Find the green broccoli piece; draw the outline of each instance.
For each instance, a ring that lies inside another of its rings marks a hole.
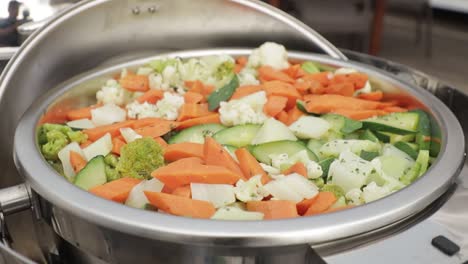
[[[121,153],[119,161],[116,168],[119,173],[123,176],[125,176],[143,179],[149,179],[151,176],[151,172],[164,165],[163,149],[156,141],[151,138],[141,138],[127,144],[121,148]]]
[[[71,142],[73,141],[76,142],[81,143],[87,140],[87,135],[80,131],[74,131],[69,127],[65,125],[56,124],[52,124],[46,123],[41,126],[38,130],[38,141],[41,147],[41,151],[43,155],[47,160],[56,161],[58,160],[58,152]]]
[[[319,188],[322,188],[323,187],[325,183],[324,179],[320,177],[320,178],[310,180]]]
[[[330,184],[326,183],[321,189],[321,191],[331,192],[334,193],[335,197],[345,196],[345,192],[344,191],[341,187],[333,184]]]
[[[105,165],[105,171],[108,183],[110,181],[112,181],[121,178],[121,176],[119,172],[118,172],[116,168],[119,161],[119,159],[116,155],[112,154],[108,154],[104,159]]]
[[[234,63],[230,61],[225,61],[227,62],[224,62],[218,66],[214,75],[215,76],[217,80],[222,80],[225,78],[229,78],[230,80],[233,73],[234,73],[234,69],[235,65]]]

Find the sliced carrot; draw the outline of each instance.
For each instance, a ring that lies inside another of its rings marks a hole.
[[[295,64],[293,65],[292,65],[286,69],[281,72],[283,72],[287,74],[287,75],[293,79],[296,79],[301,77],[305,75],[305,73],[303,69],[301,68],[301,64]]]
[[[287,97],[272,95],[268,97],[268,101],[267,102],[264,106],[264,112],[269,116],[274,117],[279,114],[279,113],[285,109],[288,101]]]
[[[87,162],[81,155],[74,151],[70,151],[70,162],[75,172],[76,173],[77,173],[86,166]]]
[[[200,93],[188,91],[184,95],[184,102],[187,104],[196,104],[202,102],[204,98],[204,96]]]
[[[62,103],[54,105],[48,109],[46,113],[42,116],[39,122],[39,126],[45,123],[62,124],[67,122],[68,121],[67,114],[71,109],[71,105],[66,102],[62,102]]]
[[[315,201],[317,199],[318,195],[317,195],[313,197],[308,199],[304,199],[304,200],[296,204],[297,212],[298,210],[299,215],[304,215],[309,208]]]
[[[286,124],[289,125],[290,125],[296,121],[305,114],[295,106],[295,107],[288,111],[288,120]]]
[[[202,91],[205,96],[207,96],[211,94],[215,89],[215,86],[211,85],[206,85],[206,83],[203,87],[203,90]]]
[[[374,91],[376,92],[366,93],[362,93],[358,95],[358,98],[366,100],[375,101],[381,101],[383,98],[383,92],[381,91]]]
[[[126,142],[122,140],[117,137],[114,137],[112,140],[113,145],[112,149],[112,153],[119,155],[120,155],[120,151],[123,146],[126,145]]]
[[[145,92],[149,90],[149,80],[148,76],[144,75],[140,75],[128,74],[125,77],[121,78],[119,82],[122,87],[127,90],[134,92],[138,91],[139,92]]]
[[[234,72],[238,74],[239,73],[243,70],[245,66],[244,65],[236,64],[235,64],[234,68]]]
[[[134,186],[142,181],[139,179],[124,177],[93,188],[88,191],[92,193],[103,198],[111,200],[116,202],[123,203],[127,199],[130,192]]]
[[[220,115],[216,113],[216,114],[209,115],[197,118],[195,118],[187,120],[180,122],[177,128],[176,129],[178,130],[183,129],[197,125],[203,124],[216,123],[221,123],[220,119]]]
[[[383,103],[379,102],[370,101],[356,98],[333,94],[325,94],[323,95],[308,95],[304,96],[305,106],[306,110],[316,114],[320,114],[329,113],[336,109],[362,110],[373,110],[378,108]]]
[[[159,168],[152,172],[152,176],[158,179],[172,189],[192,183],[225,184],[233,184],[243,177],[242,176],[226,168],[222,167],[202,164],[203,161],[199,158],[192,157],[194,158],[189,158],[181,159]]]
[[[225,148],[211,137],[205,137],[205,141],[203,150],[204,160],[206,165],[220,166],[226,168],[239,175],[243,179],[243,173],[238,164]]]
[[[298,162],[296,163],[288,169],[283,172],[284,175],[288,175],[292,173],[297,173],[307,178],[307,170],[305,166],[302,162]]]
[[[346,83],[337,83],[331,84],[325,88],[325,93],[330,94],[336,94],[350,97],[353,96],[355,91],[353,83],[348,82]]]
[[[294,86],[298,91],[301,95],[312,94],[323,94],[326,92],[326,88],[318,81],[309,79],[310,80],[298,79],[294,84]]]
[[[234,93],[231,97],[230,100],[234,100],[239,99],[246,96],[263,90],[262,86],[260,85],[244,85],[246,86],[241,86],[236,89]]]
[[[189,91],[202,94],[203,92],[203,86],[204,86],[202,82],[198,80],[194,80],[196,81],[185,81],[184,83],[186,87],[187,87]]]
[[[182,196],[182,197],[191,198],[191,189],[190,185],[186,185],[188,186],[183,186],[175,188],[172,192],[173,195]]]
[[[290,109],[295,106],[297,100],[301,98],[302,97],[301,95],[296,89],[293,85],[280,81],[268,81],[270,82],[265,82],[263,85],[265,91],[266,91],[267,95],[273,95],[287,97],[288,99],[287,108]]]
[[[142,95],[137,98],[136,101],[140,102],[138,103],[142,103],[146,102],[151,104],[155,104],[158,101],[164,97],[164,91],[160,90],[153,89],[146,92]]]
[[[204,148],[203,144],[188,142],[182,142],[184,143],[171,144],[169,145],[165,148],[164,157],[166,161],[170,162],[184,158],[192,157],[196,157],[203,158],[204,156],[203,152]]]
[[[157,138],[162,136],[166,134],[178,126],[178,123],[176,122],[164,120],[160,122],[147,126],[135,129],[135,132],[140,135],[144,137],[148,137]]]
[[[275,200],[271,200],[269,201],[250,201],[246,203],[246,207],[248,211],[260,212],[264,214],[264,219],[276,219],[293,218],[299,216],[297,212],[296,205],[293,201]]]
[[[270,178],[260,165],[259,163],[253,155],[245,148],[240,148],[235,151],[236,156],[239,161],[239,166],[243,173],[245,178],[248,179],[254,176],[258,175],[262,175],[261,180],[262,178],[262,183],[265,184],[270,181]]]
[[[158,138],[154,138],[154,139],[161,147],[166,148],[168,145],[166,141],[161,137],[156,137]]]
[[[321,73],[305,74],[302,78],[302,79],[307,80],[311,80],[319,82],[324,87],[329,85],[330,83],[330,78],[329,78],[332,74],[329,72],[319,72]]]
[[[425,106],[418,100],[414,97],[408,94],[402,93],[385,93],[384,96],[383,101],[393,101],[396,103],[393,105],[403,107],[409,109],[427,109],[427,107]]]
[[[336,109],[330,112],[333,113],[337,114],[356,120],[361,120],[373,117],[387,114],[388,113],[383,110],[377,110],[379,109],[374,110],[370,109],[371,110],[363,109],[365,110],[360,110],[340,109]]]
[[[158,123],[171,122],[173,122],[160,118],[142,118],[144,119],[133,120],[133,122],[131,122],[131,128],[136,129],[143,127],[150,126]]]
[[[281,111],[276,117],[276,119],[285,124],[287,124],[289,120],[289,116],[287,112],[283,111]]]
[[[340,74],[334,75],[332,79],[330,81],[331,84],[345,83],[349,83],[353,84],[354,89],[357,90],[363,88],[368,80],[368,76],[366,74],[362,73],[352,73],[348,74]]]
[[[331,192],[319,192],[319,194],[317,194],[316,198],[314,201],[307,210],[304,215],[307,216],[318,214],[323,212],[330,208],[336,201],[337,199],[335,195]]]
[[[189,119],[196,118],[213,114],[215,113],[208,110],[208,104],[193,104],[184,103],[180,109],[180,112],[178,117],[178,121],[184,121]]]
[[[131,127],[131,125],[135,122],[132,120],[128,120],[126,121],[125,121],[109,125],[101,126],[94,128],[82,130],[88,137],[88,140],[93,141],[95,141],[103,136],[108,133],[110,133],[112,137],[116,136],[120,134],[120,128]]]
[[[347,205],[338,207],[332,208],[330,208],[323,212],[324,213],[329,213],[343,210],[348,209],[350,209],[354,207],[354,205]]]
[[[402,112],[406,112],[409,110],[401,107],[395,106],[391,106],[389,107],[383,108],[383,112],[384,111],[388,113]]]
[[[244,56],[239,56],[241,57],[237,57],[236,60],[236,64],[242,65],[243,66],[247,65],[248,61],[248,57]]]
[[[210,202],[198,200],[193,200],[189,198],[179,196],[170,194],[154,192],[144,191],[145,194],[150,203],[154,206],[163,211],[174,215],[181,216],[196,218],[204,218],[209,219],[215,212],[215,208]]]
[[[70,120],[87,119],[91,119],[92,115],[91,114],[91,110],[92,110],[102,105],[95,105],[87,107],[71,110],[67,112],[67,119]]]
[[[292,84],[296,81],[287,74],[281,71],[273,69],[272,67],[268,66],[262,66],[258,68],[258,70],[259,78],[267,82],[270,81],[279,81],[288,83]]]

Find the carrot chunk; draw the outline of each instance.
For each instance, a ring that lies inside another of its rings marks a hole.
[[[204,146],[203,144],[188,142],[182,142],[184,143],[171,144],[169,145],[165,148],[164,157],[166,161],[170,162],[184,158],[195,157],[203,158],[204,157],[203,150]]]
[[[189,198],[179,196],[170,194],[145,191],[145,194],[150,203],[154,206],[163,211],[174,215],[181,216],[197,218],[203,218],[207,219],[211,217],[215,212],[215,208],[210,202],[198,200],[193,200]]]
[[[335,195],[331,192],[319,192],[319,194],[317,194],[316,198],[314,201],[307,210],[304,215],[307,216],[318,214],[322,213],[328,209],[335,203],[337,199]]]
[[[268,82],[269,81],[280,81],[292,84],[296,81],[287,74],[281,71],[273,69],[272,67],[268,66],[262,66],[258,68],[259,78],[264,81]]]
[[[279,114],[279,113],[285,109],[288,101],[288,97],[278,96],[273,95],[268,97],[268,101],[267,102],[264,106],[264,112],[269,116],[274,117]]]
[[[297,173],[307,178],[307,170],[305,166],[302,162],[298,162],[296,163],[288,169],[283,172],[284,175],[288,175],[293,173]]]
[[[236,100],[246,96],[263,90],[262,86],[260,85],[244,85],[246,86],[241,86],[236,89],[234,93],[231,97],[230,100]]]
[[[238,160],[239,160],[239,164],[245,178],[248,179],[252,177],[257,175],[261,175],[262,183],[265,184],[269,181],[270,181],[270,178],[260,165],[258,161],[256,159],[247,149],[243,148],[240,148],[235,151],[235,154]]]
[[[294,218],[299,216],[297,212],[296,205],[293,201],[275,200],[271,200],[269,201],[250,201],[246,203],[246,207],[248,211],[260,212],[264,214],[264,219],[275,219]]]
[[[186,185],[188,186],[183,186],[175,188],[172,192],[173,195],[182,196],[182,197],[191,198],[191,189],[190,185]]]
[[[153,89],[146,92],[142,95],[137,98],[136,101],[140,102],[138,103],[142,103],[146,102],[151,104],[155,104],[158,101],[164,97],[164,92],[161,90],[157,90]]]
[[[212,138],[210,137],[206,137],[205,140],[203,151],[205,164],[209,165],[218,166],[224,167],[239,175],[243,177],[242,171],[237,163],[224,147]]]
[[[180,122],[177,128],[178,130],[183,129],[197,125],[203,124],[216,123],[221,123],[220,119],[220,115],[216,113],[217,114],[213,114],[201,117],[189,119],[184,121]]]
[[[74,151],[70,151],[70,162],[75,172],[76,173],[77,173],[86,166],[87,162],[81,155]]]
[[[142,181],[139,179],[124,177],[104,184],[93,188],[88,191],[92,193],[103,198],[111,200],[116,202],[123,203],[127,199],[130,192],[134,186]]]

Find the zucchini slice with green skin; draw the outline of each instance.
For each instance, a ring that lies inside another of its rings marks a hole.
[[[296,141],[282,140],[284,141],[280,141],[270,142],[253,146],[251,150],[253,156],[259,161],[266,164],[271,165],[271,160],[270,155],[277,155],[285,153],[291,156],[305,149],[307,153],[310,160],[316,161],[318,160],[315,154],[304,145]]]
[[[335,114],[326,114],[320,117],[324,119],[330,123],[332,130],[344,134],[349,134],[362,128],[363,127],[363,123],[362,122],[350,119],[344,116],[339,115]]]
[[[363,128],[372,130],[373,131],[388,132],[401,135],[414,134],[418,132],[418,127],[420,116],[418,113],[410,112],[405,112],[403,113],[394,113],[383,116],[376,117],[364,120],[363,123]]]
[[[322,177],[325,181],[326,181],[328,177],[328,173],[331,165],[335,159],[336,158],[328,158],[319,162],[319,164],[321,167],[323,172]]]
[[[363,150],[362,152],[361,150],[360,157],[365,160],[370,161],[379,156],[380,155],[379,152],[367,151]]]
[[[409,155],[409,156],[415,160],[417,159],[418,153],[419,150],[418,145],[402,141],[399,141],[395,143],[394,144],[395,147]]]
[[[199,143],[204,143],[206,136],[212,136],[219,131],[225,129],[226,127],[222,125],[218,124],[203,124],[184,129],[169,139],[168,143],[171,144],[186,142]]]
[[[373,131],[373,133],[378,139],[379,140],[383,142],[384,143],[389,143],[390,141],[390,136],[387,134],[377,131]]]
[[[327,142],[325,142],[322,140],[314,139],[310,139],[307,144],[307,148],[313,152],[318,156],[318,155],[320,148]]]
[[[379,142],[379,138],[377,138],[375,134],[372,131],[368,130],[364,130],[364,132],[360,135],[359,139],[364,140],[369,140],[373,142]]]
[[[79,171],[75,178],[74,184],[79,187],[85,190],[88,190],[92,188],[106,183],[107,179],[105,171],[105,166],[104,156],[100,155],[91,159],[83,169]]]
[[[416,144],[420,145],[419,146],[419,149],[424,150],[430,150],[431,146],[431,141],[426,139],[431,137],[431,123],[429,115],[424,111],[419,109],[417,109],[417,110],[410,111],[419,115],[419,121],[417,129],[418,133],[416,135]]]
[[[240,125],[229,128],[224,129],[217,132],[213,135],[213,139],[214,139],[221,144],[225,145],[229,145],[237,147],[243,147],[247,145],[251,144],[252,140],[256,135],[261,126],[252,124],[247,124],[245,125]]]

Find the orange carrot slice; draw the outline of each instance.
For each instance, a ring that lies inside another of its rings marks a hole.
[[[126,142],[122,140],[117,137],[114,137],[112,140],[113,145],[112,152],[113,153],[119,155],[120,155],[120,151],[123,146],[126,145]]]
[[[224,147],[212,138],[210,137],[206,137],[205,140],[203,151],[205,164],[210,165],[223,167],[228,169],[237,174],[242,178],[243,177],[243,173],[236,161],[233,158]]]
[[[93,188],[88,191],[92,193],[103,198],[111,200],[116,202],[123,203],[127,199],[130,192],[134,186],[141,182],[141,180],[133,178],[125,177],[126,178],[121,178]]]
[[[196,125],[214,123],[221,123],[220,119],[220,115],[216,113],[217,114],[213,114],[197,118],[195,118],[187,120],[180,122],[177,128],[175,129],[179,130],[194,126]]]
[[[302,162],[298,162],[296,163],[288,169],[283,172],[284,175],[288,175],[292,173],[297,173],[307,178],[307,170],[305,166]]]
[[[376,92],[366,93],[362,93],[358,95],[358,98],[366,100],[375,101],[381,101],[383,98],[383,92],[381,91],[374,91]]]
[[[184,121],[189,119],[196,118],[213,114],[215,113],[209,111],[208,108],[208,104],[191,104],[185,103],[187,104],[183,104],[180,110],[178,121]]]
[[[204,100],[204,96],[200,93],[188,91],[184,95],[184,100],[186,104],[196,104],[201,102]]]
[[[269,66],[262,66],[258,68],[259,77],[261,80],[268,81],[280,81],[292,84],[296,81],[285,73],[278,70],[276,70]]]
[[[296,205],[293,201],[275,200],[271,200],[269,201],[250,201],[246,203],[246,207],[248,211],[260,212],[264,214],[264,219],[275,219],[294,218],[299,216],[297,212]]]
[[[140,75],[128,74],[125,77],[121,78],[119,82],[122,87],[127,90],[134,92],[145,92],[149,90],[149,81],[148,76],[144,75]]]
[[[246,86],[241,86],[236,89],[234,93],[231,97],[230,100],[236,100],[246,96],[263,90],[262,86],[260,85],[244,85]]]
[[[182,196],[182,197],[191,198],[191,189],[190,185],[186,185],[188,186],[183,186],[175,188],[172,192],[173,195]]]
[[[184,143],[171,144],[169,145],[165,148],[164,157],[166,161],[170,162],[184,158],[195,157],[203,158],[204,157],[204,153],[203,152],[204,146],[203,144],[188,142],[182,142]]]
[[[264,112],[269,116],[274,117],[279,114],[279,113],[285,109],[288,101],[288,97],[278,96],[273,95],[268,97],[268,101],[267,102],[264,106]]]
[[[290,109],[295,106],[297,100],[301,98],[302,97],[300,93],[298,92],[294,86],[288,83],[283,82],[279,81],[268,81],[270,82],[265,82],[263,85],[265,91],[266,91],[267,95],[273,95],[286,97],[288,98],[287,109]]]
[[[140,102],[138,103],[142,103],[146,102],[152,104],[154,104],[158,101],[164,97],[164,92],[165,91],[152,89],[146,92],[142,95],[137,98],[136,101]]]
[[[75,172],[76,173],[77,173],[86,166],[87,162],[81,155],[74,151],[70,151],[70,162]]]
[[[125,121],[109,125],[101,126],[94,128],[82,130],[88,137],[88,140],[93,141],[95,141],[103,136],[108,133],[110,133],[112,137],[114,137],[120,134],[120,128],[131,127],[134,121],[132,120],[129,120]]]
[[[355,91],[353,83],[347,82],[349,83],[339,83],[331,84],[325,88],[325,93],[330,94],[334,94],[346,96],[351,97],[353,96]]]
[[[203,218],[207,219],[211,217],[215,212],[215,208],[210,202],[198,200],[193,200],[189,198],[179,196],[170,194],[153,192],[145,191],[144,193],[151,204],[161,210],[165,212],[169,213],[173,215],[189,217],[196,218]]]
[[[335,195],[331,192],[319,192],[319,194],[317,194],[316,198],[304,214],[306,216],[308,216],[318,214],[323,212],[330,208],[336,201],[337,199]]]
[[[235,151],[235,155],[239,161],[240,170],[241,169],[245,178],[248,179],[252,177],[257,175],[261,175],[262,183],[265,184],[269,181],[270,181],[270,178],[260,165],[258,161],[256,159],[247,149],[243,148],[240,148]]]

